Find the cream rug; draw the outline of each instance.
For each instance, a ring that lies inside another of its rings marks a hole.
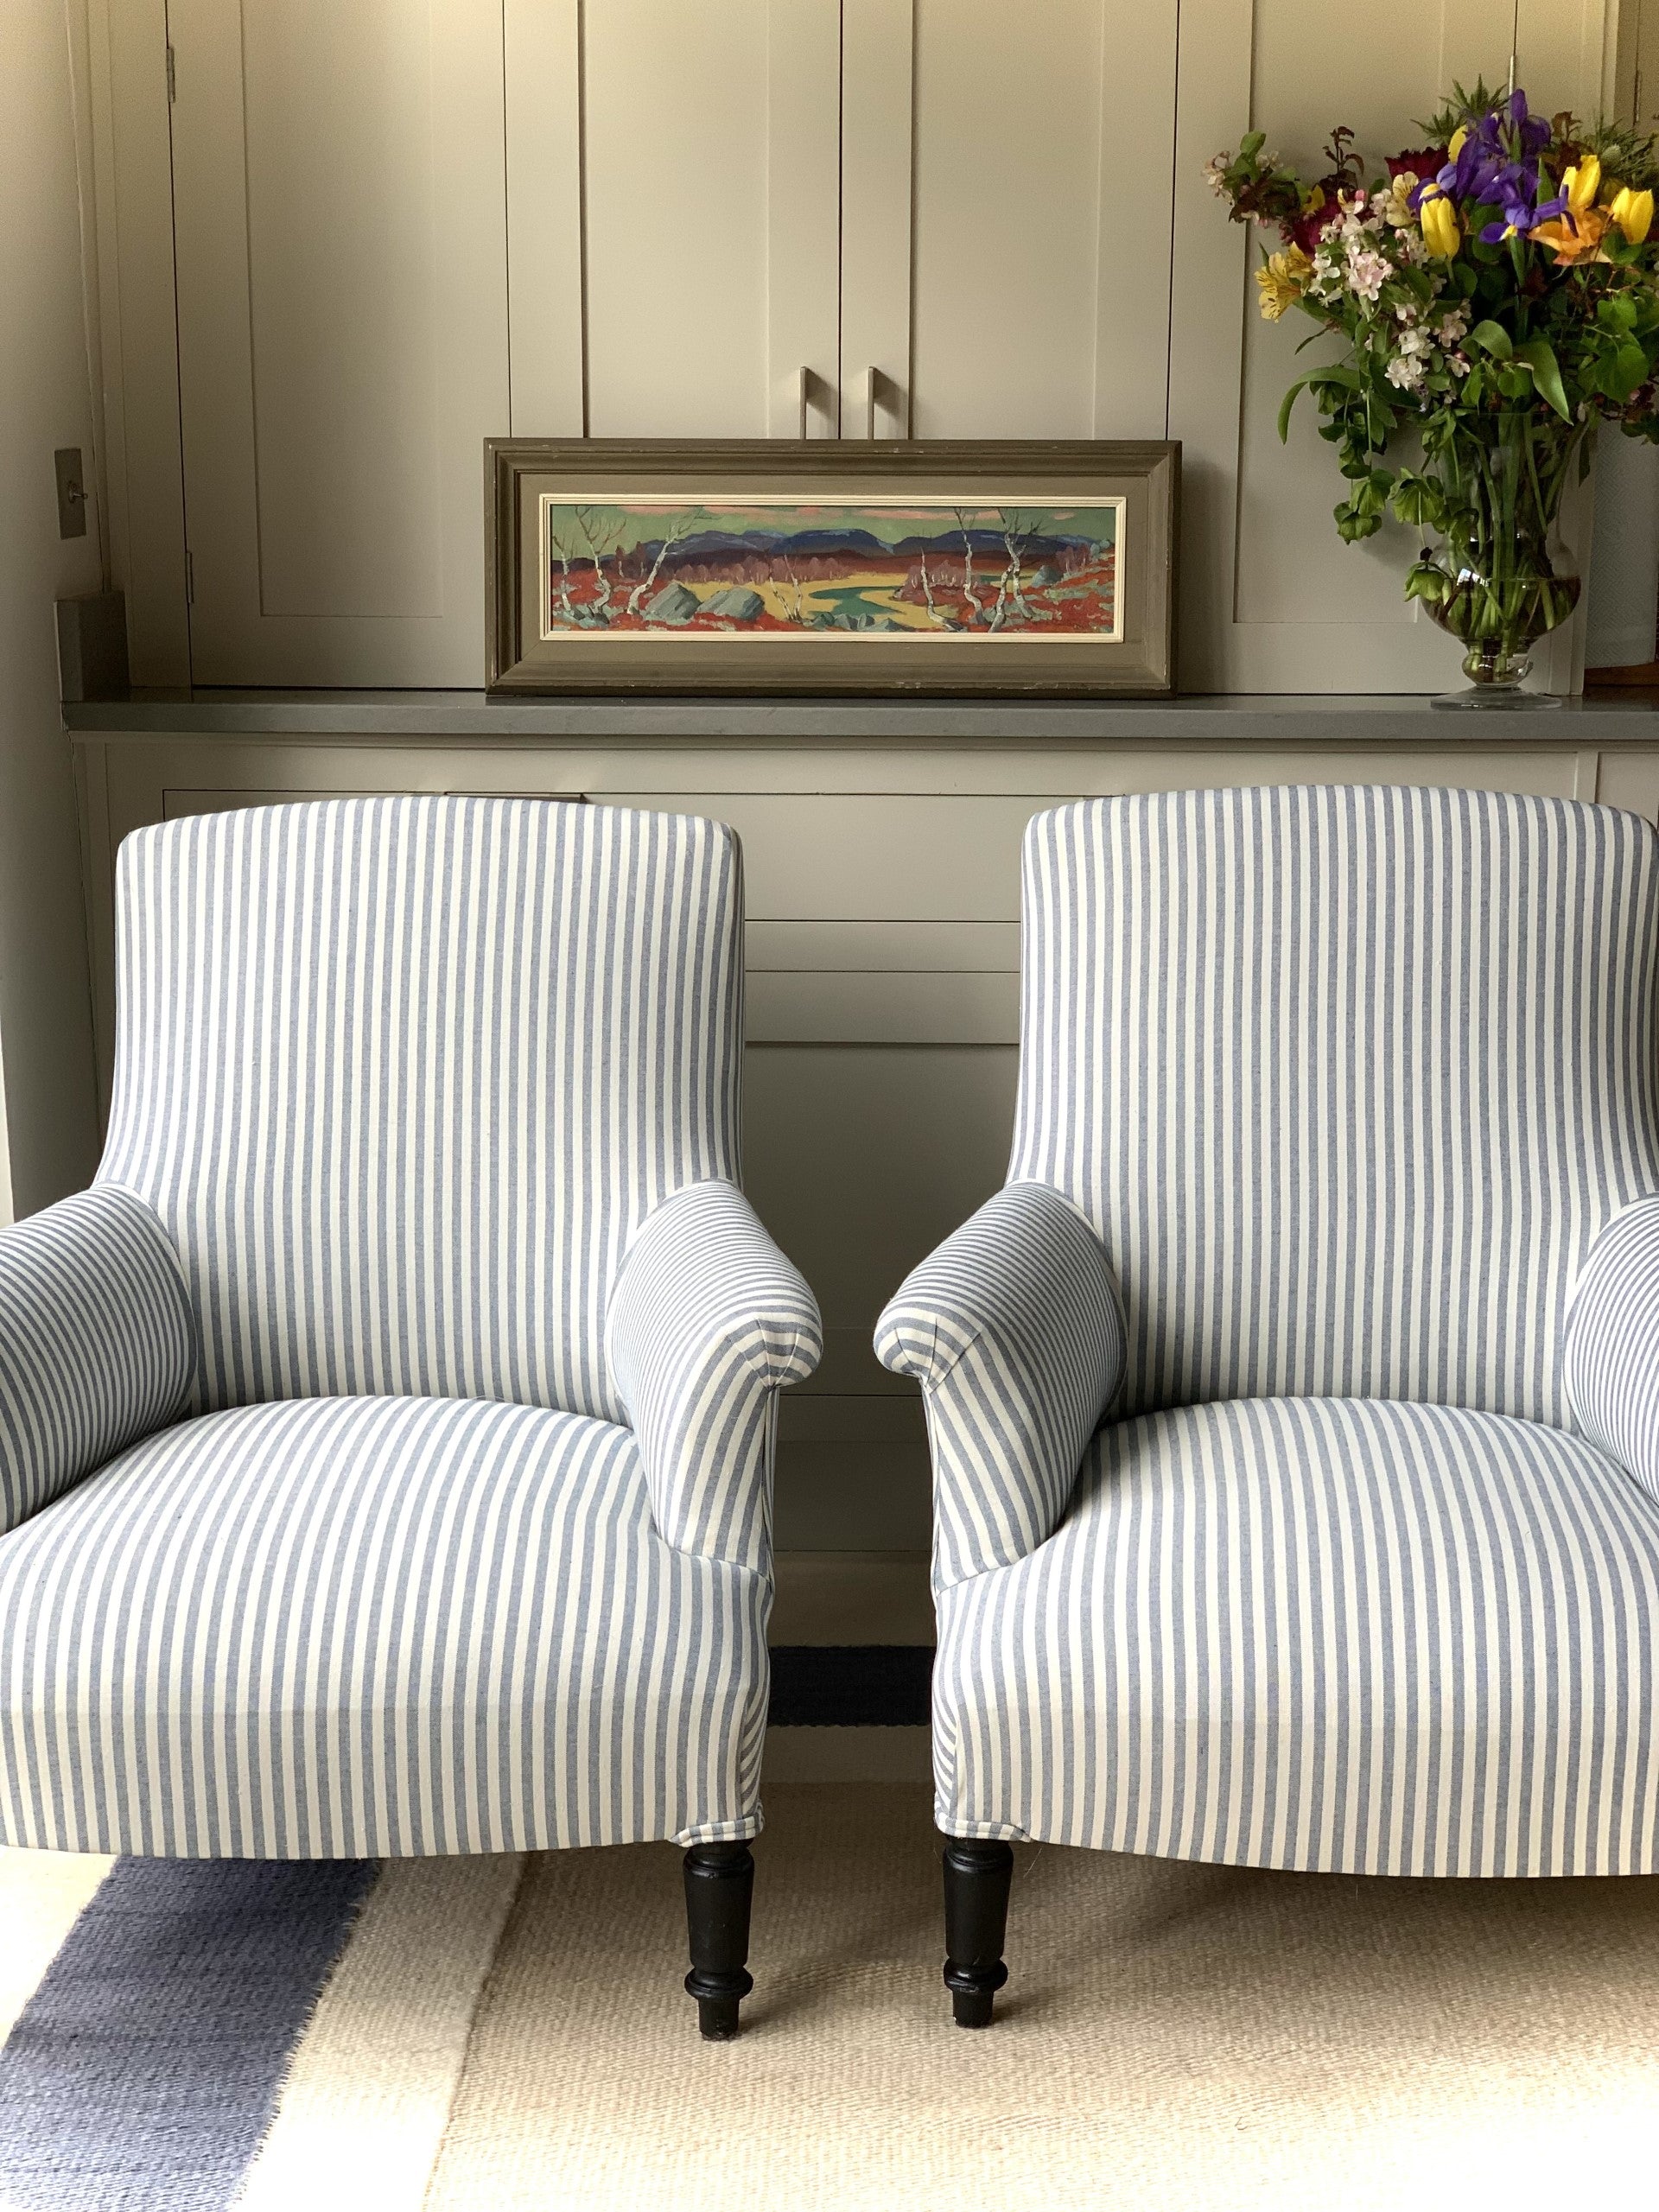
[[[685,2212],[753,2205],[767,2212],[980,2212],[980,2208],[1526,2208],[1659,2197],[1659,1879],[1464,1885],[1256,1873],[1034,1847],[1018,1850],[1007,1991],[989,2032],[955,2030],[939,1977],[938,1875],[924,1789],[870,1785],[773,1789],[760,1859],[753,1958],[758,1986],[736,2044],[701,2044],[667,1966],[681,1939],[679,1862],[672,1850],[572,1853],[531,1861],[486,1984],[426,2202],[427,2212],[557,2212],[639,2206]]]

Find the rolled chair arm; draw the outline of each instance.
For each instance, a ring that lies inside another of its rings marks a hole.
[[[1563,1384],[1569,1406],[1586,1435],[1621,1464],[1645,1490],[1659,1499],[1659,1198],[1647,1198],[1619,1212],[1594,1239],[1580,1268],[1569,1301],[1563,1341]]]
[[[194,1328],[181,1266],[163,1224],[142,1198],[107,1183],[54,1205],[0,1232],[0,1535],[16,1527],[127,1445],[164,1424],[177,1412],[188,1388],[194,1361]]]
[[[941,1588],[1027,1555],[1052,1534],[1071,1496],[1084,1450],[1122,1376],[1126,1341],[1122,1298],[1094,1227],[1071,1201],[1046,1185],[1022,1181],[1007,1185],[912,1272],[880,1318],[874,1346],[884,1365],[921,1382],[928,1412],[936,1493],[935,1583]]]
[[[817,1304],[803,1278],[766,1234],[742,1192],[728,1182],[689,1185],[663,1202],[639,1226],[625,1257],[607,1316],[607,1351],[612,1376],[638,1438],[656,1521],[664,1538],[678,1549],[767,1571],[770,1566],[770,1483],[775,1391],[810,1376],[823,1353]]]

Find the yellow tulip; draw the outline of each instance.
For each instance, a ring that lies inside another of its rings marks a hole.
[[[1654,194],[1649,190],[1633,192],[1629,187],[1620,187],[1611,203],[1609,213],[1630,245],[1639,245],[1646,240],[1651,226],[1654,211]]]
[[[1449,259],[1458,255],[1460,245],[1460,231],[1456,211],[1451,200],[1444,194],[1438,194],[1422,200],[1420,212],[1422,233],[1429,252],[1436,257]]]
[[[1593,205],[1600,186],[1601,165],[1599,156],[1590,153],[1581,163],[1565,171],[1562,181],[1562,191],[1572,213],[1579,214]]]
[[[1447,150],[1449,161],[1456,161],[1468,138],[1469,133],[1467,126],[1460,126],[1452,135],[1449,142]]]

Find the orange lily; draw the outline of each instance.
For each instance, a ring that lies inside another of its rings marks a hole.
[[[1612,219],[1609,211],[1587,206],[1573,215],[1559,217],[1537,226],[1528,234],[1531,239],[1549,248],[1554,255],[1557,267],[1569,267],[1581,263],[1609,261],[1601,242]]]

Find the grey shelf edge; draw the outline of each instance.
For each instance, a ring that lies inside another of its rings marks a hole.
[[[63,721],[70,733],[219,736],[299,734],[345,741],[383,738],[658,745],[677,741],[763,745],[1158,744],[1247,747],[1338,741],[1576,745],[1659,741],[1659,703],[1643,697],[1576,699],[1552,708],[1464,715],[1436,711],[1427,697],[1391,695],[1210,696],[1138,702],[867,699],[494,699],[480,691],[235,690],[136,694],[126,700],[66,703]]]

